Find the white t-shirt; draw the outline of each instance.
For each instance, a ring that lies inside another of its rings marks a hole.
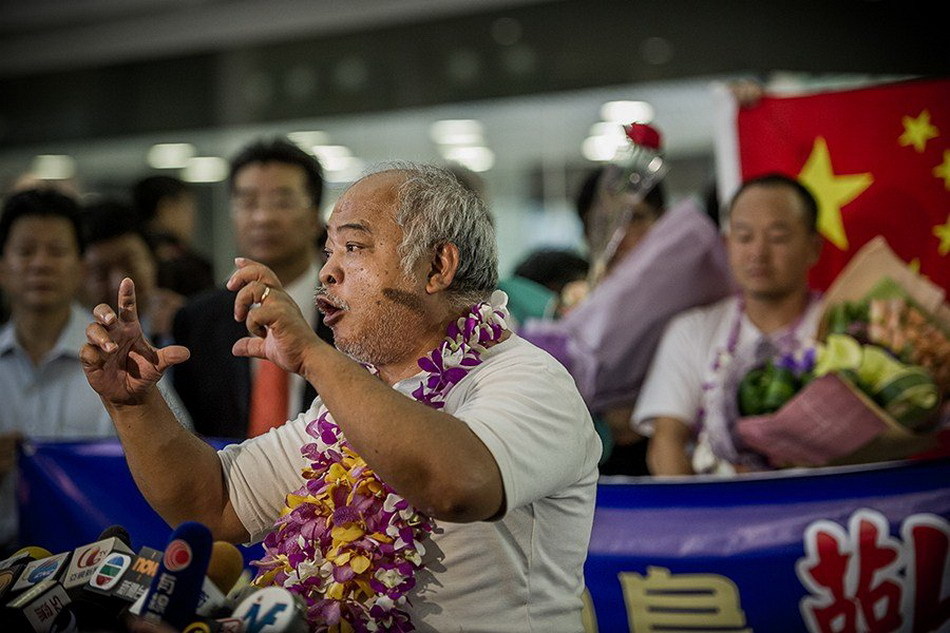
[[[483,353],[483,362],[449,392],[443,410],[466,422],[492,453],[503,477],[506,504],[501,519],[463,524],[438,521],[441,533],[432,536],[425,559],[433,579],[410,596],[412,621],[418,631],[484,631],[493,633],[531,631],[581,631],[583,568],[589,542],[596,493],[597,465],[602,448],[586,407],[567,371],[545,352],[514,335]],[[301,469],[309,464],[300,454],[300,446],[313,440],[304,431],[322,405],[318,397],[306,414],[262,436],[219,451],[233,508],[255,542],[269,533],[284,504],[285,495],[302,486]],[[419,385],[419,376],[398,383],[394,388],[407,395]]]
[[[698,434],[701,426],[698,412],[708,404],[706,396],[709,392],[703,385],[713,378],[712,369],[717,357],[727,351],[733,331],[737,330],[736,350],[747,350],[765,340],[775,340],[790,334],[790,328],[765,336],[740,309],[738,296],[731,296],[710,305],[686,311],[672,320],[662,338],[637,401],[632,418],[633,428],[647,437],[653,434],[655,418],[666,417],[680,420]],[[812,301],[800,322],[795,325],[793,334],[798,340],[809,341],[813,339],[820,321],[821,307],[820,301]],[[727,357],[720,362],[730,362]]]

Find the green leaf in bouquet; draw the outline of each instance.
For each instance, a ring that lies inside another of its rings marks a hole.
[[[793,397],[798,390],[798,381],[793,372],[784,367],[772,366],[773,370],[765,387],[761,405],[764,413],[772,413],[778,410]]]
[[[903,425],[913,429],[923,426],[933,418],[939,403],[940,397],[933,379],[922,368],[914,366],[903,366],[898,372],[885,378],[872,387],[872,397],[890,416]]]
[[[851,324],[857,323],[867,326],[870,317],[869,312],[869,303],[866,299],[860,301],[846,302],[846,311]]]
[[[910,301],[910,296],[899,284],[889,277],[883,277],[865,294],[865,300],[876,299],[888,299],[899,298]]]
[[[767,381],[770,374],[768,365],[750,370],[740,382],[738,389],[738,402],[740,415],[744,416],[759,415],[763,413],[763,403]]]
[[[828,313],[828,329],[829,333],[838,334],[844,334],[848,331],[848,326],[850,322],[848,312],[847,303],[839,303],[830,307]]]

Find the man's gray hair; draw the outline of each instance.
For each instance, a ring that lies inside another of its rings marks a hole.
[[[405,175],[405,181],[399,185],[396,222],[405,232],[399,248],[404,272],[409,275],[413,267],[420,259],[430,257],[437,247],[447,243],[453,243],[459,250],[459,265],[449,290],[454,304],[461,308],[487,299],[498,284],[497,248],[493,222],[486,204],[475,192],[463,185],[452,172],[436,166],[399,161],[386,164],[372,173],[398,171]]]

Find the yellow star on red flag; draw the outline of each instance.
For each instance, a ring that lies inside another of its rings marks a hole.
[[[819,208],[818,227],[820,233],[841,250],[848,250],[848,240],[841,217],[841,208],[853,200],[868,188],[874,180],[871,173],[844,175],[835,175],[832,167],[830,153],[825,139],[819,136],[815,139],[812,151],[798,176],[799,180],[811,190],[817,199]]]
[[[950,253],[950,214],[948,214],[946,224],[938,225],[933,228],[933,234],[940,239],[940,243],[938,247],[938,252],[942,257]]]
[[[938,128],[931,124],[929,110],[924,109],[916,118],[905,115],[902,119],[904,130],[903,134],[899,137],[899,143],[903,146],[913,146],[918,153],[922,153],[924,151],[927,141],[937,137],[940,134]]]
[[[943,160],[941,164],[934,168],[932,173],[936,177],[943,179],[946,190],[950,190],[950,150],[945,150],[943,153]]]

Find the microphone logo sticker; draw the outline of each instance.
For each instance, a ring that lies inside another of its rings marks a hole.
[[[123,573],[131,564],[131,557],[121,553],[115,553],[108,557],[99,567],[95,572],[93,577],[90,581],[91,585],[102,590],[106,590],[110,589],[117,584]]]
[[[28,580],[32,585],[46,578],[54,573],[59,567],[63,559],[53,560],[43,561],[42,564],[36,566],[28,576]]]
[[[79,553],[78,557],[78,568],[82,569],[95,566],[100,562],[105,553],[105,552],[96,545],[92,545],[89,549]]]
[[[164,553],[163,563],[167,570],[171,572],[178,572],[188,567],[191,562],[193,557],[190,545],[185,541],[181,539],[175,539],[169,544]]]

